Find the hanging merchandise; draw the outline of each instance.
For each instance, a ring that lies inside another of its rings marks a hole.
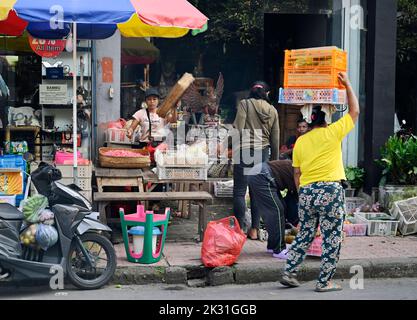
[[[72,132],[62,132],[61,135],[62,135],[61,139],[61,143],[65,145],[72,145],[73,143],[73,138]],[[77,147],[81,147],[81,134],[77,134]]]
[[[34,113],[35,111],[33,108],[29,107],[20,107],[16,108],[12,107],[9,107],[8,112],[8,121],[9,125],[14,126],[34,126],[41,127],[39,120]]]

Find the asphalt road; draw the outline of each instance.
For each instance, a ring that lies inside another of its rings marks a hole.
[[[313,291],[316,282],[305,282],[301,287],[292,289],[283,288],[279,283],[268,283],[249,285],[233,285],[199,288],[191,288],[186,286],[170,285],[122,286],[114,285],[93,291],[80,291],[73,288],[58,291],[54,291],[46,287],[4,287],[0,282],[0,300],[126,300],[227,300],[376,300],[417,300],[417,278],[403,278],[399,279],[364,279],[363,289],[351,290],[349,281],[337,282],[342,284],[344,290],[339,292],[317,293]]]

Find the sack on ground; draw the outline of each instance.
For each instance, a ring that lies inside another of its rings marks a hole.
[[[230,266],[236,262],[241,252],[243,246],[246,240],[246,236],[240,228],[239,224],[235,217],[228,217],[223,219],[209,222],[205,231],[201,253],[201,257],[203,264],[207,267]]]
[[[56,244],[58,240],[58,234],[56,229],[52,226],[43,224],[39,224],[35,235],[36,243],[45,251],[49,248]]]

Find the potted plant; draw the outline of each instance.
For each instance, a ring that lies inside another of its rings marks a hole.
[[[354,197],[358,192],[360,188],[362,188],[364,180],[365,170],[362,168],[350,166],[349,166],[345,168],[345,173],[347,181],[347,182],[349,186],[345,191],[347,197]]]
[[[386,143],[381,149],[381,159],[376,161],[383,169],[379,190],[380,202],[385,208],[390,209],[395,201],[406,199],[417,196],[417,137],[413,135],[395,135],[390,137]]]

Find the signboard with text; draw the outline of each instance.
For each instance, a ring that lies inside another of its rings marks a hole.
[[[31,47],[33,51],[37,54],[42,57],[49,58],[53,58],[59,56],[60,54],[64,49],[66,44],[66,40],[50,40],[33,38],[33,37],[29,35],[28,38]]]
[[[67,105],[68,103],[67,89],[67,85],[40,85],[39,88],[39,102],[40,104],[51,105]]]

